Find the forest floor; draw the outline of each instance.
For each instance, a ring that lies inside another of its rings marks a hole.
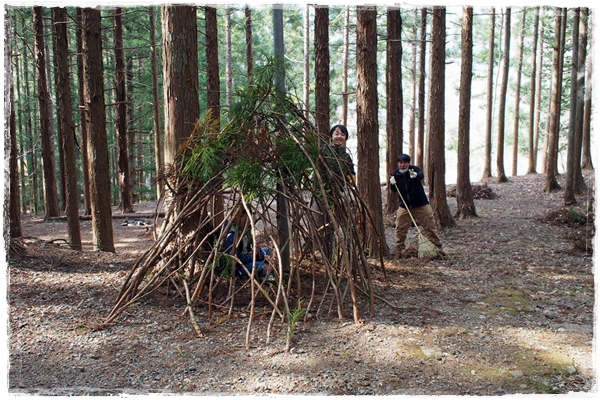
[[[339,320],[336,312],[316,316],[310,313],[298,325],[291,351],[285,352],[286,329],[276,322],[267,336],[270,311],[259,309],[250,331],[251,347],[245,348],[248,313],[246,305],[238,301],[232,319],[224,318],[225,311],[214,310],[212,325],[207,324],[207,311],[199,306],[194,311],[204,336],[198,338],[185,311],[185,301],[175,292],[154,292],[141,303],[129,307],[113,326],[99,330],[93,329],[110,311],[130,268],[141,254],[151,246],[153,238],[144,226],[123,226],[116,209],[113,220],[116,253],[91,252],[91,221],[82,221],[84,252],[72,251],[65,244],[67,224],[63,221],[45,222],[37,217],[23,217],[24,253],[9,257],[8,306],[9,330],[8,393],[14,395],[124,395],[157,394],[214,395],[459,395],[558,394],[574,393],[582,397],[598,396],[598,374],[594,351],[595,291],[593,254],[594,214],[587,214],[587,205],[594,200],[594,175],[585,174],[590,191],[572,208],[562,206],[563,191],[544,194],[544,175],[513,176],[506,184],[487,183],[494,198],[475,199],[478,218],[456,220],[456,226],[441,232],[447,258],[427,261],[415,257],[401,260],[385,259],[387,283],[376,260],[372,261],[377,295],[374,315],[369,315],[368,306],[361,309],[361,323],[355,324],[353,319]],[[387,243],[394,243],[393,216],[386,216]],[[154,211],[152,204],[135,206],[138,213]],[[454,197],[447,198],[452,212],[457,207]],[[579,222],[568,217],[585,215]],[[413,228],[409,237],[417,240]]]

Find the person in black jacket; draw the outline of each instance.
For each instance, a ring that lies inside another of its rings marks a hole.
[[[422,183],[424,176],[423,172],[417,165],[410,165],[410,156],[406,154],[402,154],[397,157],[398,167],[390,178],[390,187],[393,192],[398,192],[401,196],[396,218],[396,236],[395,253],[397,258],[402,258],[405,245],[405,240],[409,229],[413,223],[407,207],[414,218],[422,227],[425,234],[429,239],[439,250],[443,255],[442,246],[437,231],[434,215],[428,199],[425,193]]]

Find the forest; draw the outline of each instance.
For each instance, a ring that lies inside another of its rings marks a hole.
[[[44,394],[195,393],[478,394],[586,392],[598,387],[591,356],[593,328],[594,165],[597,152],[592,133],[595,36],[595,8],[547,6],[470,7],[374,5],[301,5],[168,4],[114,7],[5,6],[5,158],[8,162],[4,227],[9,257],[10,391]],[[394,257],[394,216],[401,202],[388,180],[403,152],[424,172],[424,186],[446,252],[425,260],[418,251],[419,223],[410,230],[406,259]],[[247,270],[250,280],[237,275],[238,256],[227,253],[224,246],[234,223],[245,214],[253,248],[269,249],[270,282]],[[340,174],[340,157],[331,153],[330,129],[340,123],[349,129],[346,147],[355,176]]]

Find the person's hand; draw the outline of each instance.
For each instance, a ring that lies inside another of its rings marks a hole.
[[[391,185],[396,185],[396,181],[394,176],[391,176],[390,180],[389,180]]]
[[[417,177],[417,172],[414,171],[414,169],[409,169],[409,173],[410,177],[411,178],[413,179]]]

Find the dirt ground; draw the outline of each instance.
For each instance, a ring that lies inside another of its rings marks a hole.
[[[8,312],[9,324],[8,394],[15,395],[118,395],[145,394],[228,395],[268,394],[273,395],[435,395],[576,394],[588,396],[599,391],[594,350],[594,264],[592,250],[594,223],[588,220],[574,221],[566,216],[585,215],[590,196],[581,196],[573,209],[562,207],[562,192],[543,194],[544,175],[513,176],[507,184],[487,183],[494,198],[475,199],[478,218],[458,220],[456,226],[441,232],[447,255],[445,259],[426,261],[414,258],[400,260],[386,259],[387,283],[375,261],[373,271],[376,282],[376,315],[370,316],[366,305],[361,311],[362,323],[337,319],[336,313],[307,316],[298,326],[291,351],[285,352],[285,325],[276,323],[268,330],[270,311],[258,309],[257,321],[250,327],[252,346],[244,348],[249,313],[245,304],[237,304],[233,319],[224,318],[225,311],[216,310],[211,326],[207,321],[207,310],[200,305],[194,310],[204,336],[198,338],[185,311],[185,301],[174,292],[156,293],[128,309],[112,327],[100,330],[92,328],[109,313],[131,265],[152,243],[152,236],[145,226],[122,226],[124,219],[115,209],[113,222],[116,253],[91,252],[91,221],[82,221],[83,252],[72,251],[65,244],[67,224],[63,221],[46,222],[34,217],[23,217],[24,253],[9,258]],[[393,244],[393,219],[388,216],[386,230],[388,243]],[[154,204],[136,205],[138,214],[154,212]],[[591,194],[594,190],[594,175],[585,176]],[[453,212],[457,201],[449,196],[449,206]]]

